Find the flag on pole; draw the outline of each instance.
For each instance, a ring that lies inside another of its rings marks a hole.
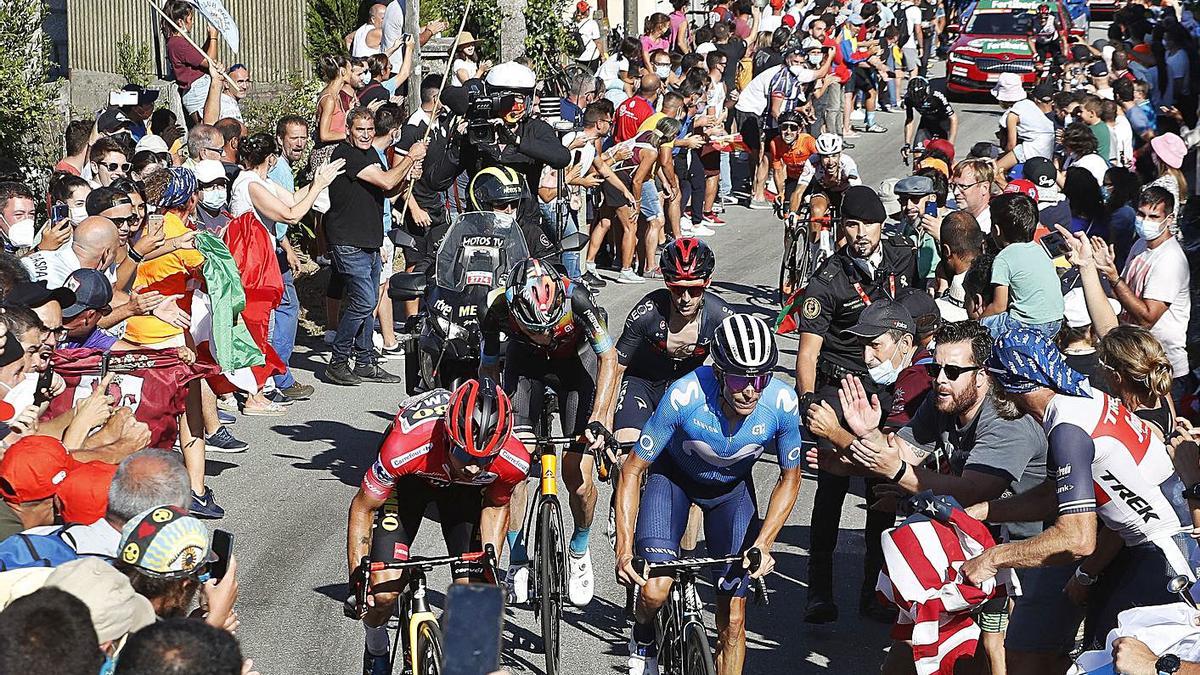
[[[900,611],[891,637],[911,643],[917,675],[952,675],[957,659],[975,654],[980,632],[970,613],[992,597],[1005,597],[1015,590],[1015,577],[1010,570],[1002,570],[998,576],[978,587],[968,583],[959,572],[962,563],[996,544],[984,524],[971,517],[952,500],[923,493],[914,497],[921,505],[899,526],[884,533],[882,540],[885,562],[877,583],[877,591]]]
[[[239,52],[240,34],[237,24],[232,16],[223,5],[222,0],[185,0],[190,4],[196,7],[199,12],[219,31],[233,53]]]

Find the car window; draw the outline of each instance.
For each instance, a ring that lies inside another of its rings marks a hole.
[[[1029,35],[1033,26],[1034,15],[1027,12],[976,12],[971,17],[965,32],[971,34],[1006,35]]]

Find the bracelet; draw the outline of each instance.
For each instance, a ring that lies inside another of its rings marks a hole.
[[[900,469],[897,472],[890,480],[890,482],[897,483],[901,480],[908,470],[908,466],[907,462],[902,461]]]
[[[145,258],[132,247],[128,248],[128,257],[132,259],[134,262],[139,263],[143,262]]]

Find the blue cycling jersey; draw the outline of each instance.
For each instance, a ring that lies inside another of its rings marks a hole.
[[[710,366],[702,366],[672,384],[661,399],[654,414],[644,428],[636,450],[639,457],[653,463],[665,449],[686,476],[700,483],[725,484],[745,478],[768,445],[774,443],[781,469],[799,468],[803,455],[797,397],[793,389],[774,378],[764,391],[754,411],[732,430],[720,409],[720,386]]]

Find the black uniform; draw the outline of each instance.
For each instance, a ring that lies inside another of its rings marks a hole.
[[[806,290],[799,325],[799,332],[820,335],[824,339],[817,363],[814,401],[826,401],[836,410],[840,424],[845,425],[838,396],[841,378],[848,373],[858,374],[869,394],[878,394],[884,411],[891,407],[890,393],[870,380],[861,341],[846,331],[856,323],[862,310],[870,303],[882,299],[893,299],[903,290],[913,286],[916,280],[916,253],[910,241],[902,236],[889,236],[881,241],[883,257],[872,279],[844,247],[840,249],[816,271]],[[832,560],[837,541],[843,502],[849,487],[849,477],[818,472],[818,486],[812,511],[809,580],[809,601],[832,602]],[[892,514],[868,510],[865,536],[867,553],[864,562],[863,600],[870,602],[874,596],[874,587],[882,561],[880,534],[895,522]],[[826,439],[818,439],[818,446],[824,449],[832,447]],[[867,496],[877,481],[867,479]]]

